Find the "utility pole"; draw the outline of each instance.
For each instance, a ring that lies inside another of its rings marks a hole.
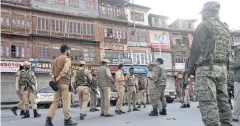
[[[118,47],[118,64],[120,64],[120,53],[119,48],[120,44],[119,46],[120,42],[120,36],[121,38],[120,33],[118,33],[118,45],[117,43]]]

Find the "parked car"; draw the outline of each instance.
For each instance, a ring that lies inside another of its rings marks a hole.
[[[118,96],[117,92],[111,92],[110,103],[114,106],[116,106],[117,101],[118,97]]]
[[[44,87],[40,89],[39,90],[37,93],[37,99],[36,99],[38,106],[42,106],[44,105],[45,107],[49,107],[51,104],[54,98],[54,90],[53,92],[52,88],[48,87]]]
[[[165,90],[165,95],[167,103],[172,103],[176,97],[176,95],[177,95],[175,90]]]

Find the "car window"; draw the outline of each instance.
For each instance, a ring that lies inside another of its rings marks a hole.
[[[40,89],[38,93],[54,93],[54,91],[50,88],[44,88]]]

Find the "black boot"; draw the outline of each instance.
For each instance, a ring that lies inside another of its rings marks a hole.
[[[146,105],[144,103],[144,108],[146,108]]]
[[[80,114],[80,120],[84,120],[85,115],[81,113]]]
[[[29,110],[26,110],[26,111],[23,117],[21,118],[29,118],[30,117]]]
[[[187,105],[186,104],[182,104],[184,105],[180,106],[180,108],[187,108]]]
[[[149,116],[158,116],[158,112],[157,108],[154,108],[149,114]]]
[[[158,114],[163,115],[167,115],[166,109],[162,109],[162,111]]]
[[[190,104],[187,104],[187,107],[190,108]]]
[[[20,112],[20,116],[26,115],[25,114],[24,110],[21,110]]]
[[[12,107],[10,110],[14,113],[12,114],[17,115],[17,111],[18,107],[14,106],[16,107]]]
[[[94,109],[95,111],[99,111],[99,109],[95,108]]]
[[[39,112],[38,114],[36,109],[33,110],[34,116],[34,118],[42,116],[39,114]]]
[[[91,107],[90,112],[95,112],[94,108],[92,108]]]
[[[54,126],[52,123],[51,117],[47,117],[46,119],[45,126]]]
[[[135,108],[133,108],[133,111],[141,111],[139,109]]]
[[[137,108],[141,108],[141,107],[140,103]]]
[[[75,126],[79,123],[76,122],[73,122],[70,117],[69,119],[64,121],[64,126]]]

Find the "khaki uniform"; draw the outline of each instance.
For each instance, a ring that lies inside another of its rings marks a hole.
[[[147,80],[147,87],[149,94],[149,98],[151,105],[153,101],[153,97],[151,97],[151,92],[153,92],[155,86],[153,78],[154,78],[154,71],[149,71],[147,75],[148,79]]]
[[[63,108],[64,116],[65,120],[68,120],[70,117],[70,110],[69,90],[69,86],[71,79],[70,81],[71,75],[71,62],[70,58],[69,58],[65,55],[61,55],[54,60],[51,72],[51,77],[53,78],[57,78],[58,80],[59,89],[58,91],[54,93],[54,99],[48,111],[48,117],[51,117],[52,120],[55,115],[55,113],[58,107],[60,100],[62,99]]]
[[[145,88],[144,89],[139,89],[142,88],[140,86],[140,84],[138,84],[138,88],[139,87],[141,88],[139,88],[137,96],[138,100],[138,104],[141,105],[143,103],[145,106],[146,104],[146,100],[147,94],[146,89],[147,85],[144,78],[143,80],[142,78],[141,82],[139,79],[138,83],[139,83],[144,83],[145,87],[144,85]]]
[[[85,67],[80,67],[79,70],[80,71],[83,70],[84,75],[83,75],[85,78],[85,82],[81,83],[76,82],[78,81],[77,77],[78,79],[77,75],[78,77],[77,73],[78,71],[74,72],[73,81],[74,84],[75,82],[77,87],[76,89],[78,93],[80,106],[81,113],[85,115],[87,110],[87,106],[89,101],[90,90],[89,85],[87,81],[88,78],[91,82],[92,78],[92,77],[89,71],[85,69],[83,68]]]
[[[101,99],[101,114],[107,115],[111,114],[109,112],[110,104],[111,88],[111,86],[110,81],[108,77],[112,76],[109,68],[105,66],[101,66],[98,70],[97,73],[99,88]]]
[[[92,109],[96,108],[97,100],[97,95],[91,88],[90,91],[90,108]],[[97,77],[93,77],[92,80],[93,87],[96,89],[98,84],[97,85],[98,81],[97,83]]]
[[[21,109],[23,109],[23,101],[22,103],[23,92],[20,90],[19,91],[19,93],[17,94],[19,98],[20,102],[17,104],[15,106]],[[20,71],[19,71],[16,73],[16,82],[20,80],[17,80],[17,77],[21,76],[20,75]],[[18,89],[19,89],[21,88],[19,86]],[[17,84],[19,84],[18,82]]]
[[[22,103],[21,102],[17,105],[21,106],[21,103],[22,105],[22,109],[26,111],[27,110],[29,109],[29,99],[32,104],[32,109],[37,109],[36,96],[36,90],[35,92],[36,88],[35,87],[36,83],[36,79],[34,73],[29,70],[28,71],[24,70],[22,70],[19,75],[19,76],[16,77],[16,82],[17,84],[15,85],[19,85],[19,91],[20,89],[19,93],[20,91],[19,97],[22,96],[21,101],[22,99]],[[31,84],[27,86],[26,82],[24,82],[24,80],[28,80]]]
[[[117,88],[118,98],[116,108],[116,110],[120,110],[122,109],[123,101],[125,90],[125,82],[124,75],[122,70],[118,70],[115,75],[116,84]]]
[[[127,82],[127,86],[128,100],[128,106],[130,110],[131,108],[131,102],[132,100],[133,108],[133,109],[136,108],[136,102],[137,98],[136,94],[137,96],[136,89],[136,83],[135,79],[136,79],[134,75],[128,74],[127,74],[126,78]]]

